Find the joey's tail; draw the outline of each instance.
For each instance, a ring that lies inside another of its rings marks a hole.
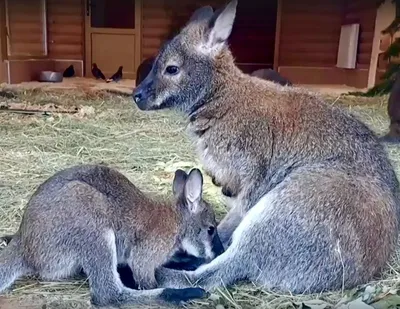
[[[9,287],[10,287],[13,282],[20,277],[27,274],[29,270],[24,261],[21,252],[20,240],[18,236],[13,236],[9,244],[5,248],[0,250],[0,293]]]
[[[156,304],[165,306],[174,305],[181,305],[186,302],[190,300],[198,299],[206,297],[208,295],[206,291],[200,288],[193,287],[193,288],[174,289],[168,288],[161,288],[149,290],[126,290],[122,295],[120,300],[121,304],[126,303],[124,304],[151,305],[155,305]]]

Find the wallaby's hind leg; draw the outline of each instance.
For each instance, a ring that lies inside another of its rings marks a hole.
[[[110,230],[104,232],[103,235],[99,235],[98,241],[90,246],[86,246],[82,256],[83,262],[83,268],[88,277],[91,294],[91,299],[93,304],[99,306],[104,306],[130,304],[160,304],[164,305],[185,302],[192,299],[205,297],[205,291],[199,288],[193,288],[180,290],[174,289],[157,289],[141,291],[130,289],[124,286],[120,279],[117,269],[117,252],[114,232]]]
[[[161,268],[156,271],[156,278],[160,287],[171,288],[182,288],[189,287],[193,285],[199,286],[207,290],[213,289],[213,288],[226,285],[228,286],[239,280],[248,278],[247,277],[246,267],[243,267],[240,255],[236,248],[231,246],[222,254],[210,262],[201,266],[195,271],[182,271],[165,268]]]
[[[14,236],[8,246],[1,250],[0,251],[0,293],[10,287],[15,280],[22,276],[29,274],[30,272],[29,268],[24,261],[21,253],[20,240],[18,236]]]

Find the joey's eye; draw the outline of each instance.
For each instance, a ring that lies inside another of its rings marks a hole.
[[[209,230],[207,231],[210,236],[214,235],[215,231],[215,227],[211,226],[207,229]]]
[[[165,70],[165,72],[169,75],[177,75],[175,74],[179,73],[179,67],[172,65],[171,66],[167,66]]]

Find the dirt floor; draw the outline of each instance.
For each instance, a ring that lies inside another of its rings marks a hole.
[[[36,82],[25,82],[18,84],[9,85],[6,87],[13,89],[24,89],[28,90],[33,89],[58,90],[74,90],[76,89],[81,90],[92,91],[105,90],[113,92],[119,92],[125,94],[131,94],[135,86],[135,80],[127,79],[122,80],[117,83],[113,82],[107,83],[102,80],[98,80],[91,78],[74,77],[72,78],[64,78],[62,83],[58,83]]]
[[[19,89],[38,89],[38,88],[50,90],[55,89],[79,89],[96,91],[99,90],[105,90],[113,92],[118,92],[130,95],[135,86],[135,80],[125,79],[117,83],[112,82],[108,83],[101,80],[97,80],[90,78],[75,77],[73,78],[64,78],[63,82],[59,83],[28,82],[7,86],[8,87]],[[367,89],[359,89],[343,85],[304,85],[300,84],[296,86],[307,88],[311,90],[325,94],[337,95],[355,91],[364,91]]]
[[[0,235],[13,233],[17,230],[25,206],[31,195],[42,182],[59,170],[79,163],[106,163],[117,168],[148,194],[158,195],[170,194],[173,172],[178,168],[189,169],[195,167],[201,167],[185,134],[183,119],[172,111],[144,112],[139,111],[128,96],[134,84],[108,85],[115,87],[123,87],[127,92],[118,94],[95,90],[99,87],[109,87],[95,81],[83,81],[91,87],[81,86],[72,87],[71,79],[69,86],[61,89],[46,87],[38,89],[31,84],[24,84],[17,93],[9,91],[17,87],[8,87],[0,93],[0,104],[7,106],[24,105],[28,110],[30,106],[57,106],[69,109],[76,108],[78,112],[71,114],[61,114],[55,109],[47,113],[22,114],[0,111]],[[400,255],[394,257],[382,278],[354,290],[318,295],[297,296],[291,295],[280,295],[257,287],[252,284],[239,284],[229,289],[221,289],[213,292],[210,298],[193,302],[186,307],[195,309],[206,308],[229,309],[271,308],[318,309],[339,307],[343,309],[349,308],[383,309],[400,307]],[[32,277],[19,279],[5,295],[0,296],[0,309],[29,308],[35,309],[90,308],[87,281],[80,278],[51,282]],[[379,134],[384,134],[388,126],[386,111],[387,97],[372,98],[349,97],[333,92],[324,94],[329,104],[342,104]],[[206,177],[204,197],[214,205],[219,220],[226,212],[219,191]],[[398,175],[400,171],[400,146],[388,145],[387,150]]]

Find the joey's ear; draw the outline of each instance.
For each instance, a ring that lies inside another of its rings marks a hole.
[[[227,41],[232,31],[233,26],[236,14],[237,2],[239,0],[232,0],[223,8],[216,10],[216,11],[211,19],[209,24],[210,28],[208,36],[206,42],[206,48],[213,50],[218,49]]]
[[[200,203],[201,197],[202,199],[203,183],[203,177],[201,171],[198,169],[192,169],[190,172],[186,181],[185,187],[184,191],[186,200],[190,211],[193,213],[195,213],[199,211]]]
[[[187,24],[193,23],[204,22],[208,23],[211,19],[213,16],[214,11],[213,11],[212,7],[208,5],[209,6],[205,6],[201,7],[194,11]]]
[[[183,194],[188,176],[186,172],[180,169],[179,169],[175,171],[175,174],[173,182],[173,194],[176,198],[177,197],[182,194]]]

